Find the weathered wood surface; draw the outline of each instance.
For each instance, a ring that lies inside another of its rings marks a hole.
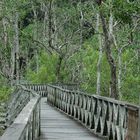
[[[24,92],[27,92],[29,92],[30,100],[25,106],[19,114],[17,114],[17,116],[12,124],[7,128],[5,132],[0,139],[1,140],[35,140],[39,137],[40,133],[40,101],[41,97],[33,91],[26,89],[25,87],[21,86],[21,89],[23,89],[23,91],[25,91],[20,94],[23,94],[24,96]],[[22,99],[25,100],[26,100],[26,98]]]
[[[38,138],[40,130],[40,118],[39,109],[40,111],[39,106],[40,108],[39,102],[39,98],[33,98],[24,108],[15,120],[13,124],[7,129],[1,138],[1,140],[34,140]]]
[[[24,107],[29,101],[30,99],[30,93],[27,91],[26,91],[20,87],[17,87],[13,93],[11,95],[8,101],[2,104],[4,105],[2,106],[0,112],[1,110],[0,115],[0,128],[4,129],[8,127],[14,120]]]
[[[42,98],[41,101],[41,133],[40,140],[101,140],[101,139],[96,137],[93,133],[90,132],[84,127],[79,123],[69,117],[61,112],[60,112],[55,108],[47,104],[46,100],[47,100],[46,98]]]
[[[30,89],[36,91],[37,93],[38,94],[42,97],[47,97],[47,84],[24,84],[24,86],[28,89]]]
[[[75,83],[75,84],[70,83],[68,84],[59,83],[55,83],[52,85],[59,87],[64,88],[62,89],[73,90],[79,90],[79,84]]]

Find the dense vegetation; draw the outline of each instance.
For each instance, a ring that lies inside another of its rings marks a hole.
[[[0,83],[2,83],[0,89],[0,98],[6,98],[10,86],[22,80],[29,81],[33,83],[54,83],[58,82],[65,83],[75,83],[80,85],[83,90],[100,95],[113,97],[117,99],[131,101],[131,102],[138,103],[140,87],[140,44],[140,4],[139,0],[124,0],[126,1],[118,0],[108,0],[104,1],[100,0],[40,0],[33,1],[21,0],[15,1],[1,0],[0,5]]]

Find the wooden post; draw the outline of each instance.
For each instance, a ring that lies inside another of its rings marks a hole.
[[[39,113],[39,121],[38,119],[39,123],[39,137],[41,134],[41,104],[39,100],[39,111],[38,109]]]
[[[140,140],[140,106],[139,108],[138,112],[139,110],[138,115],[138,133],[137,140]],[[140,98],[140,97],[139,96],[139,98]]]
[[[139,110],[137,110],[131,107],[127,107],[128,111],[128,123],[127,128],[128,126],[127,133],[125,139],[126,140],[138,140],[140,139],[136,137],[138,137],[138,128],[139,116],[138,112],[139,114]]]
[[[55,95],[54,100],[54,106],[56,106],[56,88],[54,88],[54,97]]]

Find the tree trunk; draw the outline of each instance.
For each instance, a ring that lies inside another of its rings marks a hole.
[[[50,0],[49,4],[48,13],[48,40],[49,48],[52,48],[52,0]]]
[[[34,6],[35,5],[32,5],[34,16],[34,21],[35,27],[33,39],[36,40],[38,40],[38,23],[37,16],[37,12]],[[38,75],[39,69],[39,65],[38,52],[38,47],[36,43],[35,45],[35,50],[36,48],[35,52],[36,64],[36,72]]]
[[[61,70],[61,67],[63,59],[63,57],[61,56],[59,56],[56,68],[56,80],[57,82],[61,82],[62,81],[61,72],[60,74]]]
[[[3,27],[3,31],[4,37],[3,36],[4,42],[4,46],[6,49],[8,41],[8,36],[7,32],[6,21],[4,17],[2,20]]]
[[[112,43],[112,29],[113,23],[112,25],[113,19],[111,18],[113,18],[111,14],[110,21],[110,32],[108,32],[106,23],[105,19],[101,10],[100,9],[100,14],[102,26],[105,39],[105,41],[104,46],[106,55],[110,68],[111,77],[110,84],[110,97],[117,99],[118,99],[117,84],[116,64],[114,58],[113,58],[111,49]]]
[[[101,84],[101,68],[102,54],[103,54],[102,49],[102,41],[101,34],[98,34],[99,48],[99,54],[97,66],[97,82],[96,93],[97,95],[101,95],[101,88],[100,90]],[[97,14],[97,22],[96,29],[98,33],[99,31],[99,14]]]
[[[43,39],[45,42],[46,34],[46,29],[47,17],[47,8],[45,3],[43,4],[44,16],[44,21],[43,34]]]
[[[122,50],[121,47],[118,53],[118,91],[119,99],[121,100],[122,99],[121,88],[121,83],[122,69]]]
[[[13,75],[12,73],[13,80],[16,80],[16,83],[19,83],[19,31],[18,24],[18,20],[19,16],[17,11],[14,16],[14,20],[13,18],[14,22],[14,33],[15,31],[14,40],[14,44],[12,52],[12,63],[13,69],[12,71]]]

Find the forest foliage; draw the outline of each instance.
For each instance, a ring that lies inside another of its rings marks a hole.
[[[0,99],[6,99],[8,94],[10,86],[21,81],[29,81],[32,83],[74,83],[79,84],[82,90],[92,93],[100,95],[128,101],[135,103],[139,103],[140,81],[140,4],[139,0],[114,0],[93,0],[35,0],[28,1],[26,0],[1,0],[0,5],[0,83],[2,83],[0,89]]]

